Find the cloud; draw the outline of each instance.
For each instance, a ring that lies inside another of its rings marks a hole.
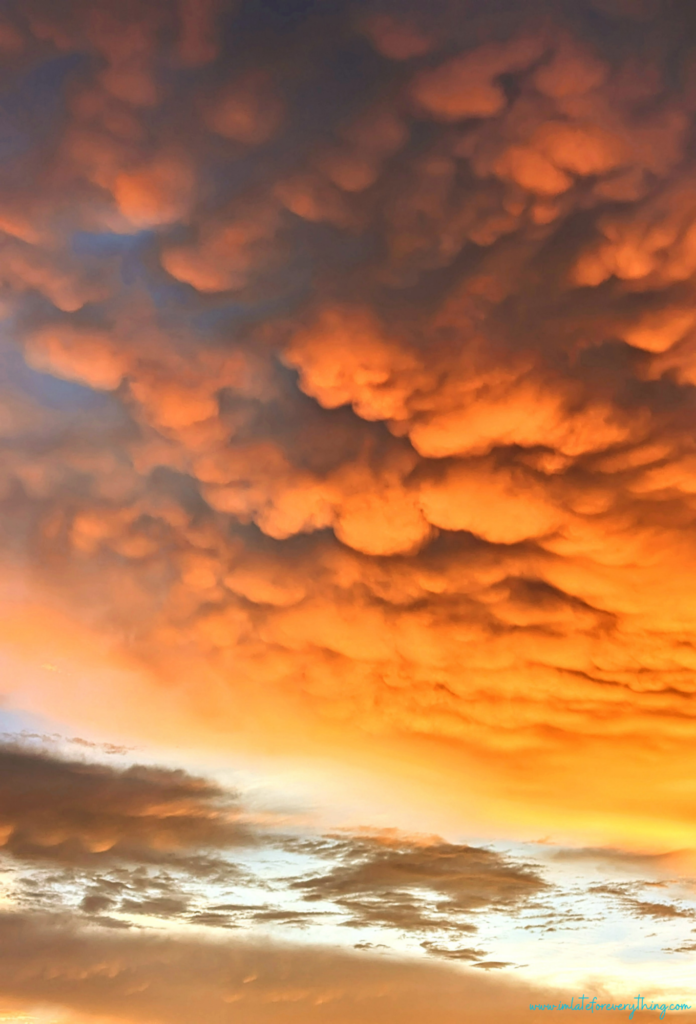
[[[45,328],[37,332],[28,343],[25,352],[27,363],[35,369],[48,372],[55,376],[80,381],[98,390],[115,390],[120,383],[128,366],[127,360],[110,341],[108,334],[73,331],[66,324],[52,328]]]
[[[419,74],[412,86],[411,95],[416,106],[436,119],[446,121],[459,121],[474,117],[491,117],[502,112],[506,106],[506,95],[497,80],[502,74],[525,70],[544,53],[543,40],[523,37],[506,43],[492,43],[475,49],[471,52],[442,63],[437,67]]]
[[[342,848],[340,844],[333,854],[344,862],[326,874],[303,879],[293,884],[311,900],[333,900],[352,914],[352,924],[381,923],[408,930],[450,929],[465,932],[475,930],[475,924],[460,917],[482,909],[503,908],[511,914],[547,889],[547,884],[532,867],[512,863],[497,853],[482,848],[447,844],[438,839],[420,843],[409,842],[408,837],[394,838],[388,835],[371,839],[354,837]],[[431,942],[427,949],[434,954],[438,945]],[[484,955],[479,951],[471,958],[478,959]]]
[[[644,853],[608,848],[577,848],[556,850],[552,855],[554,860],[563,861],[594,862],[609,867],[615,866],[619,870],[627,872],[633,872],[637,869],[646,870],[652,869],[658,872],[663,869],[668,870],[674,863],[678,864],[685,853],[677,852],[664,854]]]
[[[227,732],[253,748],[314,752],[371,763],[427,763],[439,801],[467,783],[493,816],[528,815],[536,829],[552,809],[561,827],[597,830],[582,842],[621,843],[649,816],[666,849],[689,845],[690,802],[679,782],[693,771],[693,448],[695,197],[691,175],[694,96],[688,14],[677,5],[641,19],[621,3],[581,7],[572,19],[561,0],[529,10],[504,2],[495,16],[463,3],[305,5],[288,21],[275,6],[174,3],[32,3],[6,12],[8,104],[17,126],[0,192],[3,401],[2,549],[27,599],[11,605],[35,633],[22,658],[58,643],[48,623],[59,607],[77,638],[86,630],[139,672],[138,729],[154,734],[179,714],[204,745]],[[67,674],[60,701],[77,716],[83,703]],[[117,682],[100,714],[133,700]],[[585,771],[590,760],[613,783],[600,793]],[[34,684],[35,701],[46,711],[56,691]]]
[[[283,104],[269,75],[263,71],[254,71],[226,84],[225,88],[211,100],[204,115],[208,127],[218,135],[246,144],[257,145],[268,140],[278,128],[283,112]]]
[[[238,810],[234,796],[211,783],[179,771],[133,765],[122,769],[83,761],[69,760],[7,744],[0,751],[0,825],[4,850],[19,860],[91,865],[123,861],[166,862],[173,853],[220,849],[251,841],[249,829],[235,820]]]
[[[366,952],[338,954],[308,946],[298,950],[281,945],[216,942],[113,931],[98,933],[70,927],[63,919],[4,914],[0,919],[0,989],[5,1000],[19,1010],[40,1003],[55,1009],[63,1009],[80,1021],[109,1018],[135,1022],[149,1020],[176,1022],[190,1020],[192,1012],[214,1023],[228,1019],[231,1006],[238,1021],[272,1022],[319,1021],[340,1024],[356,1018],[370,1022],[390,1017],[413,1023],[428,1016],[446,1023],[460,1018],[463,1004],[482,1021],[499,1020],[501,1011],[511,1021],[526,1019],[530,1002],[558,1002],[559,993],[508,980],[493,980],[443,965],[392,962]]]
[[[662,903],[638,898],[635,894],[636,886],[627,883],[615,884],[609,883],[590,887],[591,892],[618,899],[623,907],[630,913],[635,916],[659,920],[668,920],[677,918],[694,919],[694,908],[681,906],[674,903]]]
[[[256,817],[243,807],[239,794],[181,771],[135,765],[125,768],[62,758],[43,750],[7,745],[0,752],[2,783],[0,790],[0,824],[4,855],[18,887],[20,905],[38,911],[61,906],[106,927],[125,926],[145,916],[222,928],[270,924],[291,926],[318,925],[325,916],[353,928],[376,926],[407,933],[464,934],[477,931],[471,914],[493,909],[513,916],[549,888],[533,865],[523,865],[485,848],[448,844],[438,837],[416,838],[393,831],[347,835],[292,834],[288,820]],[[238,862],[243,847],[291,861],[273,880],[274,902],[269,902],[262,863]],[[249,886],[261,902],[230,901],[230,885],[240,895]]]
[[[469,962],[473,961],[472,966],[477,966],[476,962],[483,955],[482,951],[471,948],[448,949],[431,942],[426,941],[421,944],[426,951],[432,955],[448,960]]]
[[[670,929],[669,942],[687,944],[695,912],[688,880],[666,874],[662,880],[597,881],[595,872],[552,877],[543,863],[499,850],[391,829],[346,829],[328,834],[286,816],[256,815],[238,793],[182,771],[139,766],[117,768],[94,762],[66,760],[46,751],[4,747],[0,812],[6,841],[1,854],[4,912],[0,917],[0,945],[11,959],[0,956],[0,999],[36,999],[52,1007],[109,1015],[112,1000],[123,999],[120,987],[102,992],[69,984],[100,974],[122,979],[131,994],[148,991],[156,1003],[131,1003],[133,1019],[177,1020],[182,1008],[165,1000],[154,964],[182,965],[189,957],[206,989],[218,986],[205,965],[224,964],[228,982],[232,962],[243,961],[242,986],[253,973],[270,981],[277,969],[295,995],[280,998],[277,978],[269,995],[252,996],[249,1013],[263,1013],[265,1004],[322,1000],[312,987],[299,996],[295,958],[316,956],[315,973],[331,961],[347,985],[336,998],[340,1021],[354,1015],[352,970],[368,984],[371,970],[380,976],[381,953],[364,976],[344,948],[385,950],[385,971],[423,970],[424,959],[486,971],[518,968],[518,935],[535,932],[543,956],[548,933],[582,931],[581,943],[602,942],[608,922],[629,929],[651,949],[649,929]],[[644,873],[653,860],[616,849],[611,861]],[[385,989],[377,982],[364,993],[365,1006]],[[194,999],[194,967],[181,999]],[[467,971],[453,975],[456,984],[472,984]],[[232,1001],[246,1003],[247,989],[234,990]],[[446,995],[439,1012],[446,1021],[452,996]],[[576,862],[596,851],[579,850]],[[507,982],[497,997],[504,1005]],[[269,933],[280,945],[268,948]]]

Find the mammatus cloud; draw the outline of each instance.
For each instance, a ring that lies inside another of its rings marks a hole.
[[[0,747],[0,832],[4,851],[21,860],[50,861],[66,864],[98,865],[108,861],[167,862],[173,853],[220,849],[254,841],[252,830],[242,822],[237,797],[210,782],[179,771],[134,765],[123,769],[82,761],[71,761],[21,747]]]
[[[662,986],[685,977],[692,948],[695,608],[696,191],[693,186],[696,20],[687,0],[487,0],[64,0],[7,0],[0,12],[0,548],[0,654],[9,708],[34,709],[88,735],[64,752],[0,744],[0,1013],[62,1013],[77,1022],[252,1021],[256,1024],[526,1020],[531,1005],[559,1003],[563,994],[521,979],[578,975],[580,959],[610,988],[659,962]],[[128,744],[149,738],[197,749],[325,758],[398,778],[414,813],[427,800],[455,824],[444,836],[342,827],[339,798],[331,827],[291,815],[253,813],[253,796],[183,770],[130,763]],[[481,823],[480,835],[551,836],[549,847],[467,841]]]
[[[628,833],[648,814],[671,845],[692,828],[682,778],[693,770],[694,373],[693,277],[696,271],[692,122],[696,101],[690,8],[683,4],[560,3],[497,3],[478,13],[463,1],[431,5],[231,3],[8,3],[1,33],[9,124],[0,188],[0,272],[4,313],[3,550],[35,599],[62,606],[165,681],[174,705],[185,691],[217,722],[259,721],[280,748],[361,748],[366,734],[448,767],[473,757],[482,792],[506,793],[532,817],[563,812],[570,791],[601,830]],[[612,786],[588,782],[587,762]]]

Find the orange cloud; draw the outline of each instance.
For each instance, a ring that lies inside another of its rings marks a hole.
[[[434,42],[432,36],[421,30],[414,24],[406,20],[401,20],[387,14],[374,14],[366,19],[363,24],[363,30],[377,50],[388,58],[396,60],[406,60],[426,54],[433,48]]]
[[[33,335],[25,350],[27,362],[37,369],[51,373],[56,376],[83,382],[92,388],[110,390],[118,387],[128,367],[128,359],[113,343],[107,333],[74,330],[65,325],[41,329]]]
[[[214,60],[220,50],[216,40],[217,19],[222,8],[219,0],[179,0],[180,32],[179,50],[181,62],[186,66],[197,66]]]
[[[248,202],[227,223],[218,221],[203,226],[197,244],[166,248],[162,255],[162,266],[176,279],[191,285],[199,291],[205,293],[241,289],[247,285],[255,272],[273,261],[274,249],[278,247],[277,234],[280,222],[277,208],[273,204],[261,209],[254,209],[252,203]]]
[[[253,71],[226,85],[204,108],[204,119],[211,130],[224,137],[248,145],[257,145],[267,141],[277,130],[282,120],[284,106],[269,74],[262,71]]]
[[[118,208],[131,222],[139,227],[147,227],[176,221],[186,216],[194,192],[194,175],[184,161],[176,159],[162,159],[148,166],[117,175],[114,184],[114,195]]]
[[[680,12],[663,17],[661,35],[614,4],[570,24],[560,4],[510,20],[472,15],[458,2],[396,12],[378,4],[359,12],[248,10],[248,5],[74,1],[60,11],[34,0],[17,24],[8,76],[33,112],[22,74],[45,58],[76,57],[54,90],[61,116],[29,118],[30,148],[17,147],[1,197],[0,298],[8,316],[3,345],[2,545],[31,601],[63,609],[76,638],[87,628],[141,668],[137,686],[112,681],[113,703],[155,734],[168,701],[173,732],[187,721],[197,744],[232,733],[241,745],[325,754],[426,776],[437,799],[453,806],[465,785],[493,821],[535,828],[552,813],[565,828],[636,837],[648,830],[665,843],[689,836],[695,609],[693,591],[696,206],[691,174],[693,94]],[[607,44],[602,19],[619,19],[625,49]],[[36,702],[57,700],[45,679],[34,691]]]
[[[2,922],[3,969],[0,984],[4,998],[19,1011],[40,1003],[66,1011],[81,1022],[109,1019],[142,1022],[153,1020],[188,1021],[192,1013],[201,1013],[214,1024],[227,1020],[232,1006],[237,1020],[276,1024],[321,1021],[343,1024],[356,1018],[370,1022],[384,1019],[385,1014],[413,1024],[425,1015],[447,1023],[458,1019],[464,1004],[482,1021],[498,1020],[502,1011],[511,1022],[528,1019],[530,1002],[557,1002],[566,993],[443,966],[392,962],[369,951],[337,954],[309,946],[301,951],[279,945],[214,942],[136,935],[95,935],[69,929],[61,922],[5,914]],[[689,1024],[689,1014],[680,1017]]]
[[[457,121],[472,117],[490,117],[502,112],[506,104],[504,92],[495,80],[503,73],[524,70],[544,53],[544,40],[522,37],[507,43],[485,45],[459,57],[454,58],[432,70],[420,72],[412,84],[411,95],[416,106],[424,112],[442,121]]]

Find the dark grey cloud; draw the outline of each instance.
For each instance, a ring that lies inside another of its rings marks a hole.
[[[406,930],[457,929],[464,932],[475,930],[475,924],[465,917],[483,910],[500,910],[512,915],[550,887],[533,866],[517,863],[494,851],[483,848],[434,841],[426,845],[387,836],[383,838],[337,841],[332,854],[339,864],[326,873],[297,880],[292,886],[310,900],[332,900],[351,914],[348,924],[357,926],[369,923],[386,924]]]
[[[635,882],[633,883],[610,883],[589,886],[588,891],[594,894],[608,897],[619,902],[622,908],[634,916],[660,920],[681,919],[692,920],[696,919],[696,908],[673,902],[658,902],[640,898],[644,893],[645,888],[650,888],[653,883],[647,882]]]
[[[68,928],[148,936],[166,925],[182,936],[203,928],[218,939],[233,933],[250,941],[258,934],[294,935],[298,930],[318,936],[349,928],[359,938],[356,947],[365,953],[377,932],[385,941],[371,944],[393,950],[404,942],[433,958],[494,970],[516,966],[496,955],[495,941],[481,935],[514,928],[543,937],[552,932],[585,929],[615,914],[654,923],[692,924],[696,913],[687,899],[667,899],[673,880],[592,883],[576,878],[570,886],[547,880],[542,865],[489,848],[403,834],[395,830],[322,833],[287,828],[286,822],[241,826],[246,810],[241,794],[182,771],[140,766],[123,767],[61,758],[46,751],[8,746],[0,749],[0,762],[6,769],[0,783],[0,812],[13,824],[19,840],[7,843],[2,859],[18,920],[50,919]],[[110,828],[117,841],[102,851],[92,848]],[[607,906],[597,912],[597,897]]]
[[[235,820],[240,808],[237,794],[180,770],[134,765],[122,768],[91,762],[66,759],[17,745],[0,746],[0,825],[4,839],[4,851],[19,860],[97,866],[109,861],[184,862],[188,856],[190,868],[210,869],[214,861],[201,856],[205,853],[255,841],[251,829]]]
[[[472,948],[462,948],[452,949],[441,946],[434,942],[425,941],[420,944],[429,954],[447,960],[471,962],[481,961],[481,958],[487,956],[484,951]]]
[[[475,915],[480,912],[518,913],[551,889],[537,869],[485,848],[451,844],[435,838],[423,844],[397,832],[372,835],[289,833],[277,825],[251,827],[242,823],[246,807],[239,793],[182,771],[143,766],[118,767],[96,762],[69,760],[46,751],[15,745],[0,747],[0,822],[6,827],[5,862],[14,871],[16,904],[28,912],[69,912],[100,927],[126,927],[146,917],[225,929],[263,927],[304,928],[330,922],[355,929],[374,926],[411,935],[470,935],[477,930]],[[275,855],[285,861],[283,872],[266,878],[262,862],[254,864],[253,851]],[[434,955],[439,943],[429,938],[428,950]],[[256,903],[244,897],[251,888],[256,894]]]
[[[477,968],[488,971],[489,970],[499,970],[507,967],[516,966],[509,962],[499,961],[482,961],[471,965]]]

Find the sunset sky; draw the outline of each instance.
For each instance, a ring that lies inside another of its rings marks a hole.
[[[0,0],[0,1024],[562,1024],[571,999],[689,1005],[661,1019],[696,1024],[696,14],[694,0]],[[628,1011],[593,1010],[602,1021],[628,1021]]]

